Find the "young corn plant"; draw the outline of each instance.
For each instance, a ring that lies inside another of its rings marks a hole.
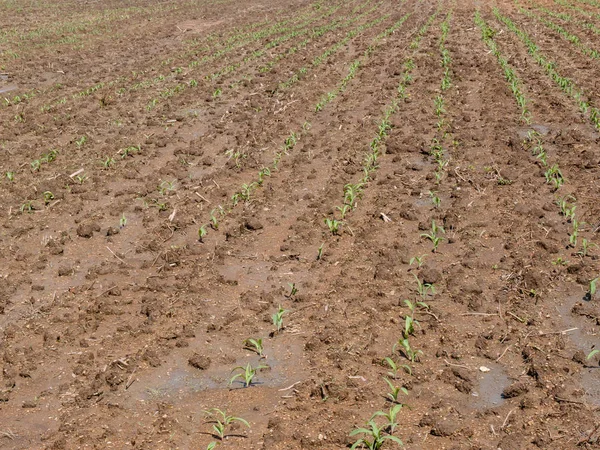
[[[385,434],[384,430],[385,426],[379,427],[374,420],[369,420],[366,424],[368,428],[363,428],[361,427],[357,428],[350,433],[351,437],[361,434],[365,436],[358,440],[351,446],[351,450],[362,448],[366,448],[370,450],[378,450],[382,448],[383,444],[387,441],[394,442],[400,446],[404,446],[401,440],[395,436],[389,434]]]
[[[423,265],[425,255],[420,255],[422,256],[415,256],[410,259],[409,264],[411,266],[414,264],[416,264],[418,269],[419,268]]]
[[[387,384],[390,390],[385,397],[393,403],[398,404],[402,404],[399,399],[400,393],[405,393],[403,394],[408,395],[407,389],[403,387],[398,387],[393,384],[387,377],[382,377]]]
[[[238,378],[242,378],[243,382],[243,387],[245,388],[249,387],[253,384],[256,374],[259,370],[268,368],[267,366],[261,365],[254,367],[249,363],[245,366],[241,366],[235,367],[231,372],[240,371],[240,372],[232,376],[229,381],[230,387]]]
[[[339,231],[342,224],[342,222],[335,219],[328,218],[324,218],[324,222],[328,227],[330,232],[334,235],[340,234],[339,233]]]
[[[200,243],[202,243],[204,238],[207,234],[206,225],[203,225],[199,227],[198,234],[198,239]]]
[[[272,315],[272,320],[273,324],[276,328],[276,332],[280,332],[283,328],[283,318],[285,314],[289,313],[289,310],[288,310],[283,309],[280,304],[277,312]]]
[[[409,366],[404,364],[398,365],[393,359],[389,357],[385,357],[383,361],[391,370],[386,374],[393,379],[398,379],[398,372],[402,369],[411,376],[412,374],[412,370]]]
[[[265,358],[264,349],[263,345],[262,338],[252,339],[254,338],[247,338],[243,343],[243,348],[257,353],[261,358]]]
[[[578,256],[584,257],[588,256],[590,248],[594,247],[598,247],[598,245],[594,243],[590,242],[585,238],[583,238],[581,243],[582,247],[577,253]]]
[[[409,340],[407,338],[403,338],[398,341],[398,343],[394,345],[394,350],[399,344],[401,348],[400,352],[401,351],[405,357],[413,363],[419,360],[419,356],[424,353],[420,350],[415,350],[410,344]]]
[[[439,233],[446,233],[443,227],[436,225],[435,220],[432,220],[432,225],[430,233],[422,233],[420,237],[425,237],[430,240],[433,244],[433,252],[435,252],[440,243],[445,239],[439,236]]]
[[[370,420],[373,420],[377,417],[383,417],[388,421],[383,425],[383,429],[388,433],[393,434],[395,430],[398,425],[397,421],[397,417],[404,405],[402,404],[395,404],[390,408],[388,412],[380,411],[375,412]]]
[[[421,282],[421,281],[418,277],[418,276],[413,273],[413,275],[417,283],[417,291],[419,295],[423,298],[426,298],[429,294],[434,295],[435,295],[435,287],[433,284],[429,283]],[[417,302],[417,304],[421,304],[426,306],[425,304],[421,302]],[[405,300],[406,304],[407,300]]]
[[[221,441],[225,440],[227,429],[233,422],[238,422],[250,428],[249,424],[245,419],[228,415],[226,412],[216,408],[209,409],[211,410],[204,411],[207,419],[209,419],[207,423],[213,423],[213,436],[217,438]],[[215,448],[216,444],[215,444],[212,448]],[[210,443],[208,448],[211,448]]]
[[[588,291],[586,294],[585,298],[587,301],[591,301],[594,297],[596,295],[597,289],[597,284],[600,279],[600,277],[596,277],[598,278],[593,279],[589,282],[589,286]]]

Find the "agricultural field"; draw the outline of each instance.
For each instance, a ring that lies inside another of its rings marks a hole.
[[[166,2],[147,0],[0,0],[0,449],[395,449],[557,449],[600,448],[600,85],[600,0],[439,1],[411,0],[177,0]]]

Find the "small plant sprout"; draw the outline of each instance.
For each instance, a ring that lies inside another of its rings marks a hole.
[[[102,159],[102,164],[105,169],[109,169],[113,164],[114,166],[115,161],[112,157],[108,156],[103,160]]]
[[[141,145],[136,145],[138,146],[132,146],[126,147],[126,148],[119,151],[121,154],[122,159],[123,159],[136,153],[139,153],[141,150]]]
[[[335,219],[327,218],[325,218],[324,221],[327,226],[328,226],[329,230],[332,234],[337,235],[342,224],[342,222]]]
[[[240,372],[234,375],[229,381],[229,385],[232,385],[238,378],[242,378],[244,385],[243,387],[246,388],[252,385],[257,372],[262,369],[268,368],[266,365],[260,365],[254,368],[249,362],[245,367],[241,366],[236,367],[231,371],[234,372],[240,370]]]
[[[30,164],[32,171],[39,171],[41,164],[40,160],[35,160],[30,163]]]
[[[422,256],[415,256],[410,259],[409,264],[411,266],[416,263],[418,268],[420,268],[422,265],[423,264],[425,255],[420,255]]]
[[[76,144],[78,148],[82,148],[83,146],[87,141],[87,137],[85,135],[75,140],[75,144]]]
[[[83,184],[88,178],[89,177],[85,174],[81,174],[83,175],[78,175],[77,174],[76,179],[79,183],[79,184]]]
[[[323,256],[324,244],[323,242],[319,247],[318,250],[317,256],[317,260],[321,260]]]
[[[429,191],[429,195],[434,205],[434,207],[438,208],[441,204],[441,200],[437,194],[437,193],[433,191]]]
[[[387,434],[384,434],[384,430],[385,426],[379,427],[373,420],[369,420],[367,423],[368,428],[355,428],[350,434],[350,436],[355,436],[362,433],[364,437],[355,442],[351,447],[351,450],[359,448],[366,448],[370,450],[379,450],[387,440],[397,443],[400,446],[404,446],[401,440],[395,436]]]
[[[396,345],[394,345],[394,349],[399,343],[402,348],[401,350],[405,357],[414,363],[419,360],[419,355],[424,353],[420,350],[416,350],[412,348],[408,339],[404,338],[400,339]]]
[[[251,338],[247,338],[243,343],[243,348],[257,353],[260,357],[265,358],[264,351],[263,343],[261,338],[255,339]]]
[[[289,313],[289,310],[287,310],[283,309],[280,304],[277,312],[272,315],[272,321],[276,328],[276,332],[280,332],[283,327],[283,316],[288,313]]]
[[[572,224],[572,231],[569,237],[569,242],[572,247],[576,247],[577,245],[580,228],[581,224],[578,220],[574,219],[573,218],[571,222]]]
[[[288,284],[290,288],[290,293],[288,294],[288,298],[293,298],[298,292],[298,290],[295,283],[288,283]]]
[[[171,181],[162,181],[159,186],[158,189],[160,194],[164,196],[168,193],[175,190],[175,180]]]
[[[337,206],[336,209],[340,211],[341,218],[342,220],[345,219],[345,218],[348,213],[352,208],[350,205],[346,204],[345,204],[341,206]]]
[[[596,278],[591,280],[589,283],[589,288],[586,297],[587,300],[591,301],[595,295],[597,291],[597,284],[600,279],[600,277],[596,277]]]
[[[6,173],[6,177],[10,182],[14,182],[15,177],[15,173],[12,171],[7,171]]]
[[[211,228],[216,231],[219,227],[219,223],[217,218],[215,214],[215,210],[213,209],[210,214],[210,224]]]
[[[54,194],[50,191],[45,191],[43,194],[45,204],[48,205],[52,199],[53,200],[55,198]]]
[[[212,95],[213,98],[218,98],[222,93],[222,89],[218,88],[216,89],[215,90]]]
[[[33,211],[33,206],[31,201],[27,201],[21,205],[20,210],[22,212],[29,212]]]
[[[412,375],[412,369],[407,365],[397,365],[393,359],[389,357],[385,357],[383,361],[383,363],[387,364],[389,367],[391,371],[386,374],[391,377],[393,379],[397,379],[399,370],[402,368],[403,369],[410,375]]]
[[[264,167],[260,172],[259,170],[258,180],[258,184],[261,185],[263,184],[265,176],[266,177],[270,177],[271,175],[271,171],[268,167]]]
[[[249,423],[244,419],[237,417],[232,416],[228,416],[226,412],[221,410],[217,408],[213,408],[206,411],[205,410],[206,418],[209,419],[207,423],[212,423],[213,425],[214,436],[223,441],[226,435],[226,431],[229,425],[230,425],[234,422],[239,422],[246,426],[246,427],[250,428]],[[207,450],[211,448],[210,445],[213,444],[212,441]],[[216,443],[212,448],[215,449]]]
[[[414,276],[417,283],[417,291],[419,295],[423,298],[427,297],[428,294],[431,293],[431,295],[435,295],[435,287],[433,284],[422,282],[413,272],[413,276]]]
[[[199,242],[203,242],[203,238],[207,235],[206,225],[203,225],[199,227],[198,234],[199,238]]]
[[[400,392],[404,393],[404,394],[408,395],[408,391],[403,387],[398,387],[393,384],[388,378],[384,377],[383,379],[385,380],[388,385],[390,389],[390,393],[387,393],[386,398],[393,402],[397,404],[401,404],[398,397],[399,397]]]
[[[397,417],[403,406],[402,404],[396,404],[390,408],[388,412],[378,411],[372,416],[371,421],[377,417],[384,417],[387,421],[383,428],[389,433],[392,434],[398,425],[397,421]]]
[[[435,220],[432,220],[432,224],[430,233],[422,233],[420,237],[425,237],[430,240],[433,244],[433,252],[435,252],[440,243],[445,239],[437,234],[440,233],[445,233],[443,227],[436,225]]]
[[[557,257],[557,259],[553,261],[552,262],[553,265],[560,266],[565,266],[569,264],[569,261],[566,260],[561,257]]]
[[[127,224],[127,219],[124,213],[122,213],[122,216],[120,218],[120,228],[124,228]]]
[[[593,358],[596,354],[600,353],[600,350],[598,349],[594,349],[590,351],[586,357],[586,360],[589,360]]]
[[[584,257],[588,256],[590,247],[598,247],[597,244],[588,241],[587,239],[583,238],[581,243],[582,247],[580,251],[577,252],[577,255]]]

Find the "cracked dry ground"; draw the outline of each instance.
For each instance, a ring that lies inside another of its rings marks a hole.
[[[597,346],[600,298],[592,282],[600,273],[600,153],[596,105],[600,42],[600,3],[593,0],[497,2],[390,0],[172,1],[131,0],[14,2],[0,1],[0,93],[0,174],[0,449],[142,448],[223,449],[340,449],[368,436],[350,433],[380,412],[401,404],[392,430],[381,415],[372,419],[386,439],[372,448],[398,448],[397,437],[408,449],[559,449],[600,447],[600,391]],[[248,422],[233,421],[219,440],[205,411],[217,408]],[[250,386],[232,377],[248,364],[258,369]],[[247,344],[246,339],[262,340],[264,359]],[[279,332],[271,319],[280,307],[286,311]]]

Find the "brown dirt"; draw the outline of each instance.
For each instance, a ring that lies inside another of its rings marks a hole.
[[[600,296],[588,294],[589,281],[600,275],[599,247],[582,256],[582,238],[600,244],[600,155],[597,129],[529,54],[520,39],[493,16],[493,5],[529,34],[541,51],[595,103],[599,61],[507,2],[340,1],[307,3],[299,1],[104,1],[98,2],[5,2],[0,5],[0,91],[6,99],[0,108],[0,206],[0,449],[74,448],[205,449],[215,437],[205,411],[216,407],[248,421],[250,429],[235,421],[218,447],[236,449],[336,449],[350,447],[360,436],[348,436],[378,411],[389,411],[386,356],[401,366],[392,384],[406,389],[394,434],[410,449],[559,449],[600,447],[598,357],[586,358],[597,344]],[[393,98],[398,102],[375,169],[337,235],[330,232],[323,218],[339,217],[346,185],[362,179],[364,157]],[[477,8],[492,30],[499,49],[519,78],[533,119],[526,125],[496,58],[489,50],[473,20]],[[567,182],[556,191],[545,181],[543,164],[531,154],[526,133],[536,129],[552,164],[558,163]],[[600,26],[600,8],[592,2],[569,2],[581,10],[542,0],[534,4]],[[401,344],[408,309],[405,299],[427,303],[413,315],[419,323],[407,339],[420,356],[410,362]],[[451,88],[441,91],[441,26],[448,13]],[[583,223],[576,248],[568,244],[573,223],[560,213],[556,198],[576,198],[576,218]],[[589,48],[600,48],[600,36],[572,22],[553,18]],[[250,386],[230,378],[248,364],[262,366]],[[446,165],[437,184],[431,140],[439,139]],[[433,221],[446,229],[437,252],[425,237]],[[434,97],[444,97],[445,139],[437,130]],[[258,171],[271,164],[289,139],[276,170],[255,186]],[[397,96],[410,58],[414,64],[404,99]],[[265,357],[260,359],[243,341],[262,338]],[[418,296],[416,279],[434,285],[435,293]],[[225,213],[216,226],[209,226],[210,213],[221,205]],[[271,319],[280,306],[286,310],[279,332]],[[318,112],[314,106],[329,93],[337,94]],[[353,61],[360,61],[355,75],[343,84]],[[250,197],[231,202],[246,186]],[[424,254],[421,268],[410,259]],[[434,208],[430,191],[441,199]]]

